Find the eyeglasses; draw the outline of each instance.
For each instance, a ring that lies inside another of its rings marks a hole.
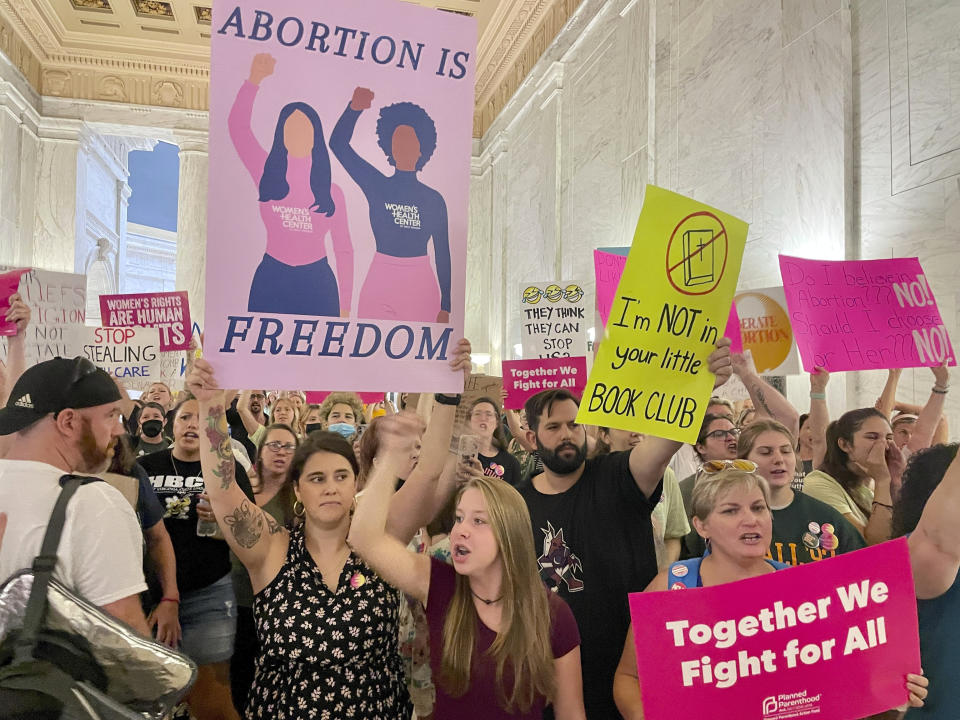
[[[293,443],[282,443],[279,441],[272,441],[264,444],[264,447],[270,448],[274,452],[278,453],[282,452],[287,453],[292,453],[297,449],[297,445]]]
[[[713,475],[721,472],[728,468],[748,473],[753,473],[757,471],[758,465],[750,460],[742,459],[723,459],[706,461],[698,467],[697,475]]]
[[[265,394],[253,393],[249,396],[251,400],[264,400],[265,398]]]
[[[728,436],[736,439],[742,431],[738,428],[732,428],[730,429],[722,430],[720,429],[712,431],[706,434],[704,438],[724,439]]]

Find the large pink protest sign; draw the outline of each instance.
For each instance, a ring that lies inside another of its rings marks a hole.
[[[674,720],[679,698],[686,707],[709,708],[710,720],[792,720],[810,717],[834,720],[854,720],[906,703],[905,674],[919,672],[920,662],[916,604],[906,539],[900,539],[826,560],[720,586],[631,594],[629,599],[637,647],[638,669],[646,720]],[[679,574],[667,581],[679,585]]]
[[[268,5],[243,0],[215,5],[213,18],[205,337],[207,354],[222,384],[245,387],[254,379],[266,386],[315,386],[318,376],[340,389],[361,390],[461,391],[463,377],[449,371],[448,359],[463,332],[467,219],[473,115],[476,20],[394,0],[326,0],[276,0]]]
[[[155,327],[159,329],[160,350],[164,352],[189,349],[192,326],[190,318],[187,291],[172,292],[110,295],[100,295],[101,320],[104,327]]]
[[[582,393],[587,381],[586,357],[550,358],[507,361],[502,361],[503,388],[506,392],[504,407],[511,409],[521,409],[529,397],[546,390],[562,388],[567,389],[579,397]]]
[[[609,251],[615,248],[608,249],[599,249],[594,251],[596,290],[596,306],[603,326],[605,327],[621,276],[627,261],[627,255]],[[624,251],[629,251],[629,248],[623,248]]]
[[[384,392],[356,392],[362,403],[367,404],[375,403],[384,401]],[[320,404],[330,395],[332,391],[306,391],[306,402],[309,404]]]
[[[944,323],[924,273],[917,258],[845,261],[812,260],[780,255],[780,267],[791,324],[805,371],[812,372],[815,366],[821,366],[832,372],[837,371],[934,366],[946,361],[951,365],[956,364],[955,354]]]

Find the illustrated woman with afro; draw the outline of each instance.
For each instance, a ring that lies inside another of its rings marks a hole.
[[[331,168],[320,119],[313,107],[301,102],[290,103],[281,108],[269,153],[261,147],[251,129],[253,105],[260,83],[274,72],[275,59],[268,54],[257,54],[253,59],[249,77],[240,88],[228,119],[230,137],[244,165],[258,187],[261,217],[267,232],[265,253],[254,275],[249,294],[248,311],[255,312],[349,317],[353,285],[353,250],[348,228],[344,195],[339,187],[331,183]],[[336,278],[328,262],[325,239],[330,234],[337,270]]]
[[[412,103],[402,102],[381,108],[377,125],[378,144],[396,169],[392,175],[386,176],[356,153],[349,143],[362,110],[369,109],[374,96],[370,90],[358,87],[330,136],[330,149],[367,197],[376,251],[359,297],[358,315],[363,318],[445,323],[449,321],[451,269],[446,204],[441,194],[420,182],[417,175],[436,149],[437,135],[434,122],[422,108]],[[437,276],[435,276],[426,250],[432,237]],[[404,286],[405,292],[396,292],[396,286]]]

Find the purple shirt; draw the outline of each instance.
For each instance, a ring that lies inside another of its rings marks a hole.
[[[544,697],[537,697],[527,713],[508,713],[499,704],[496,683],[496,664],[486,654],[497,634],[478,620],[476,648],[471,663],[471,676],[468,690],[462,697],[454,698],[445,693],[441,686],[440,662],[442,657],[444,619],[455,590],[456,570],[446,563],[432,558],[430,584],[426,612],[430,634],[430,659],[436,690],[436,699],[434,715],[437,720],[540,720],[546,703]],[[563,600],[545,589],[548,594],[551,613],[551,645],[555,659],[564,656],[580,644],[578,629],[572,613]]]

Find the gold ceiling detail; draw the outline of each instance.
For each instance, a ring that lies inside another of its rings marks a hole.
[[[203,110],[208,109],[211,5],[189,0],[0,0],[0,51],[19,68],[33,88],[42,95]],[[422,5],[477,18],[478,26],[474,136],[480,136],[486,130],[582,0],[410,0]]]

